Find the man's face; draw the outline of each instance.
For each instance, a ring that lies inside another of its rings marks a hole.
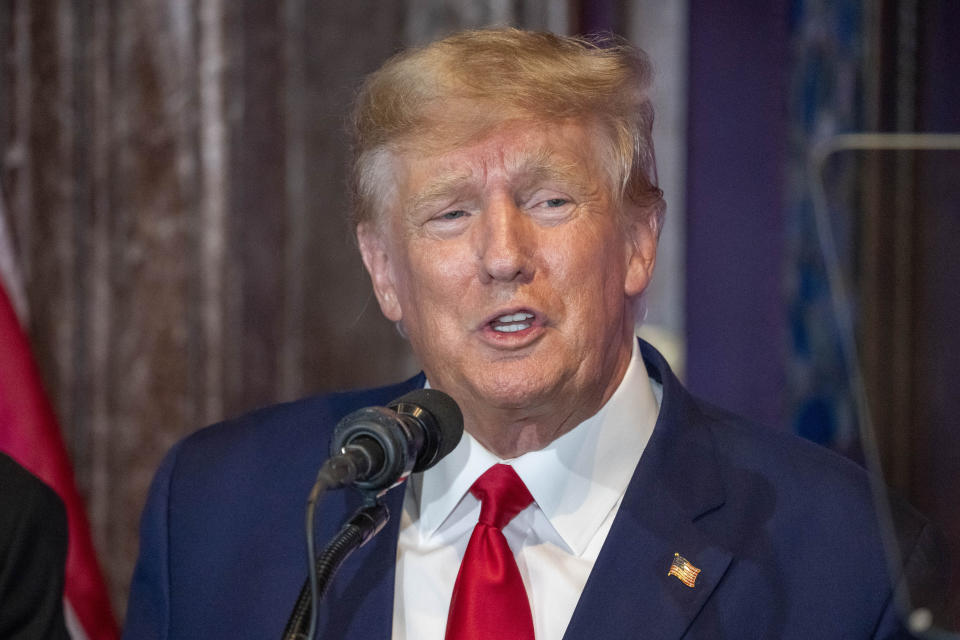
[[[644,291],[652,271],[657,240],[640,215],[619,215],[589,127],[574,122],[543,124],[520,120],[500,127],[476,143],[434,155],[403,154],[396,163],[396,190],[381,223],[358,228],[361,250],[383,312],[391,321],[400,322],[432,385],[451,394],[465,411],[467,429],[494,451],[489,433],[484,441],[482,421],[505,411],[563,423],[587,406],[593,414],[617,387],[629,360],[633,333],[632,298]]]

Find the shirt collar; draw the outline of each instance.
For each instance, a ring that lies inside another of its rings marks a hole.
[[[500,460],[466,432],[453,452],[413,481],[413,491],[418,503],[421,536],[431,537],[448,517],[478,477],[494,464],[501,462],[512,464],[552,526],[574,554],[581,555],[611,510],[616,508],[655,426],[659,405],[635,340],[632,357],[621,383],[600,411],[541,450],[528,453],[509,461]]]

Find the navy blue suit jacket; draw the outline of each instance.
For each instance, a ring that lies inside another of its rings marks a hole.
[[[849,639],[890,637],[898,631],[891,586],[866,474],[857,466],[813,444],[751,424],[697,400],[684,389],[656,350],[641,344],[648,371],[664,385],[659,419],[565,634],[568,639],[621,638],[748,638]],[[374,390],[322,396],[267,408],[197,432],[174,447],[158,470],[143,517],[140,555],[134,576],[125,629],[125,638],[279,638],[307,573],[303,529],[305,498],[327,453],[330,431],[342,416],[362,406],[383,405],[424,381],[418,377],[399,385]],[[348,560],[334,580],[322,606],[319,639],[388,639],[391,634],[395,558],[403,491],[395,488],[385,498],[393,517],[380,534]],[[358,492],[340,491],[328,495],[320,506],[317,538],[322,546],[361,502]],[[911,571],[924,565],[925,525],[918,519],[906,518],[900,535]],[[676,552],[701,570],[693,588],[667,573]]]

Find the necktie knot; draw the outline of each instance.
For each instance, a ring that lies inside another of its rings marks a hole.
[[[479,522],[483,524],[501,529],[526,507],[533,502],[533,498],[529,491],[512,466],[503,464],[496,464],[479,477],[471,487],[470,492],[481,501],[481,511]]]

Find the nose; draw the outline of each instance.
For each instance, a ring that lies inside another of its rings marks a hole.
[[[481,223],[478,227],[477,250],[479,261],[481,282],[525,282],[531,279],[534,272],[533,263],[535,244],[530,220],[509,196],[505,195],[488,203],[481,215]]]

